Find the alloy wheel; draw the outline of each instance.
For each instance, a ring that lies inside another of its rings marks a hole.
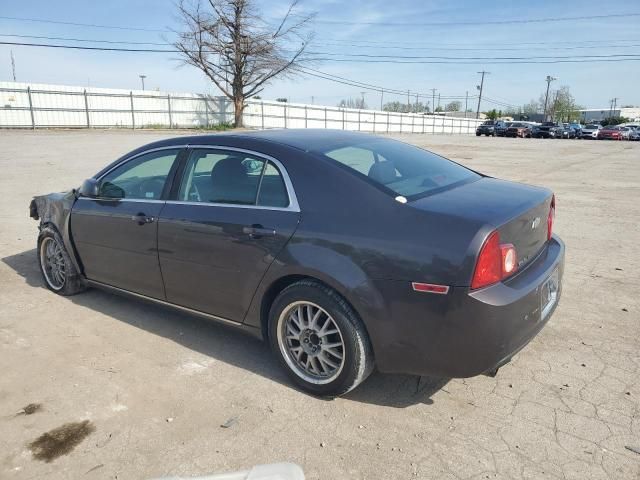
[[[49,237],[45,237],[42,241],[40,247],[40,257],[41,267],[46,281],[53,290],[60,290],[64,287],[66,279],[66,264],[62,247],[55,238]]]
[[[283,309],[278,319],[277,329],[278,345],[288,365],[296,375],[308,382],[316,384],[326,384],[331,382],[339,376],[344,366],[345,360],[345,346],[341,331],[334,319],[328,312],[318,305],[305,301],[298,301],[290,304]]]

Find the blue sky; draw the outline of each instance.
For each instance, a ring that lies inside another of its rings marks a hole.
[[[301,11],[317,12],[313,51],[341,54],[399,55],[460,57],[601,55],[612,54],[640,54],[640,16],[560,22],[488,25],[415,26],[406,23],[483,22],[591,15],[640,13],[640,1],[620,0],[615,2],[535,0],[527,2],[460,1],[302,0]],[[579,104],[592,108],[608,106],[610,98],[619,97],[618,104],[640,104],[640,61],[600,63],[578,63],[497,65],[484,62],[462,65],[375,63],[321,61],[312,66],[317,70],[368,83],[404,91],[427,92],[434,87],[443,96],[475,95],[480,70],[491,71],[485,82],[485,96],[517,106],[536,98],[544,91],[546,74],[558,77],[555,86],[568,85]],[[147,74],[147,87],[173,91],[218,92],[194,67],[181,66],[175,54],[96,52],[0,45],[0,80],[11,80],[10,49],[15,54],[17,81],[123,88],[139,88],[139,74]],[[139,28],[144,30],[97,28],[18,20],[0,19],[0,41],[72,43],[68,42],[7,37],[12,34],[139,42],[161,42],[172,39],[172,34],[161,32],[178,27],[174,3],[170,1],[114,0],[107,2],[37,0],[16,2],[2,0],[1,16]],[[362,89],[314,78],[297,77],[293,79],[275,80],[262,95],[266,100],[285,96],[291,101],[321,104],[334,105],[343,98],[360,96]],[[258,7],[267,21],[275,21],[289,3],[282,0],[258,0]],[[379,107],[380,93],[369,92],[364,95],[369,106]],[[406,96],[385,95],[385,100],[406,100]],[[345,24],[328,23],[336,21],[361,22]],[[379,21],[388,25],[371,25]]]

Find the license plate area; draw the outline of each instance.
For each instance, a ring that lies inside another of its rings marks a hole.
[[[550,276],[546,279],[541,288],[541,295],[540,299],[541,303],[541,320],[544,320],[550,313],[557,301],[559,290],[559,275],[557,267]]]

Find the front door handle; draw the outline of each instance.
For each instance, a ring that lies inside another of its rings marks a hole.
[[[254,239],[258,239],[264,237],[272,237],[276,235],[276,230],[272,228],[266,228],[259,224],[253,224],[242,228],[243,233],[249,235],[250,238]]]
[[[139,225],[142,225],[152,223],[155,221],[155,217],[151,216],[148,216],[141,212],[131,217],[131,220],[135,222]]]

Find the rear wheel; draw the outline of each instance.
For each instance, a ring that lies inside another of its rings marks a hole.
[[[295,283],[283,290],[274,301],[269,313],[269,338],[271,346],[281,363],[295,383],[312,394],[324,396],[337,396],[347,393],[368,377],[374,366],[373,355],[366,329],[357,315],[345,300],[333,290],[318,282],[306,280]]]
[[[40,269],[47,287],[54,292],[66,296],[73,295],[82,291],[86,288],[69,255],[65,248],[63,240],[57,230],[51,226],[43,226],[38,239],[38,246],[37,250]]]

